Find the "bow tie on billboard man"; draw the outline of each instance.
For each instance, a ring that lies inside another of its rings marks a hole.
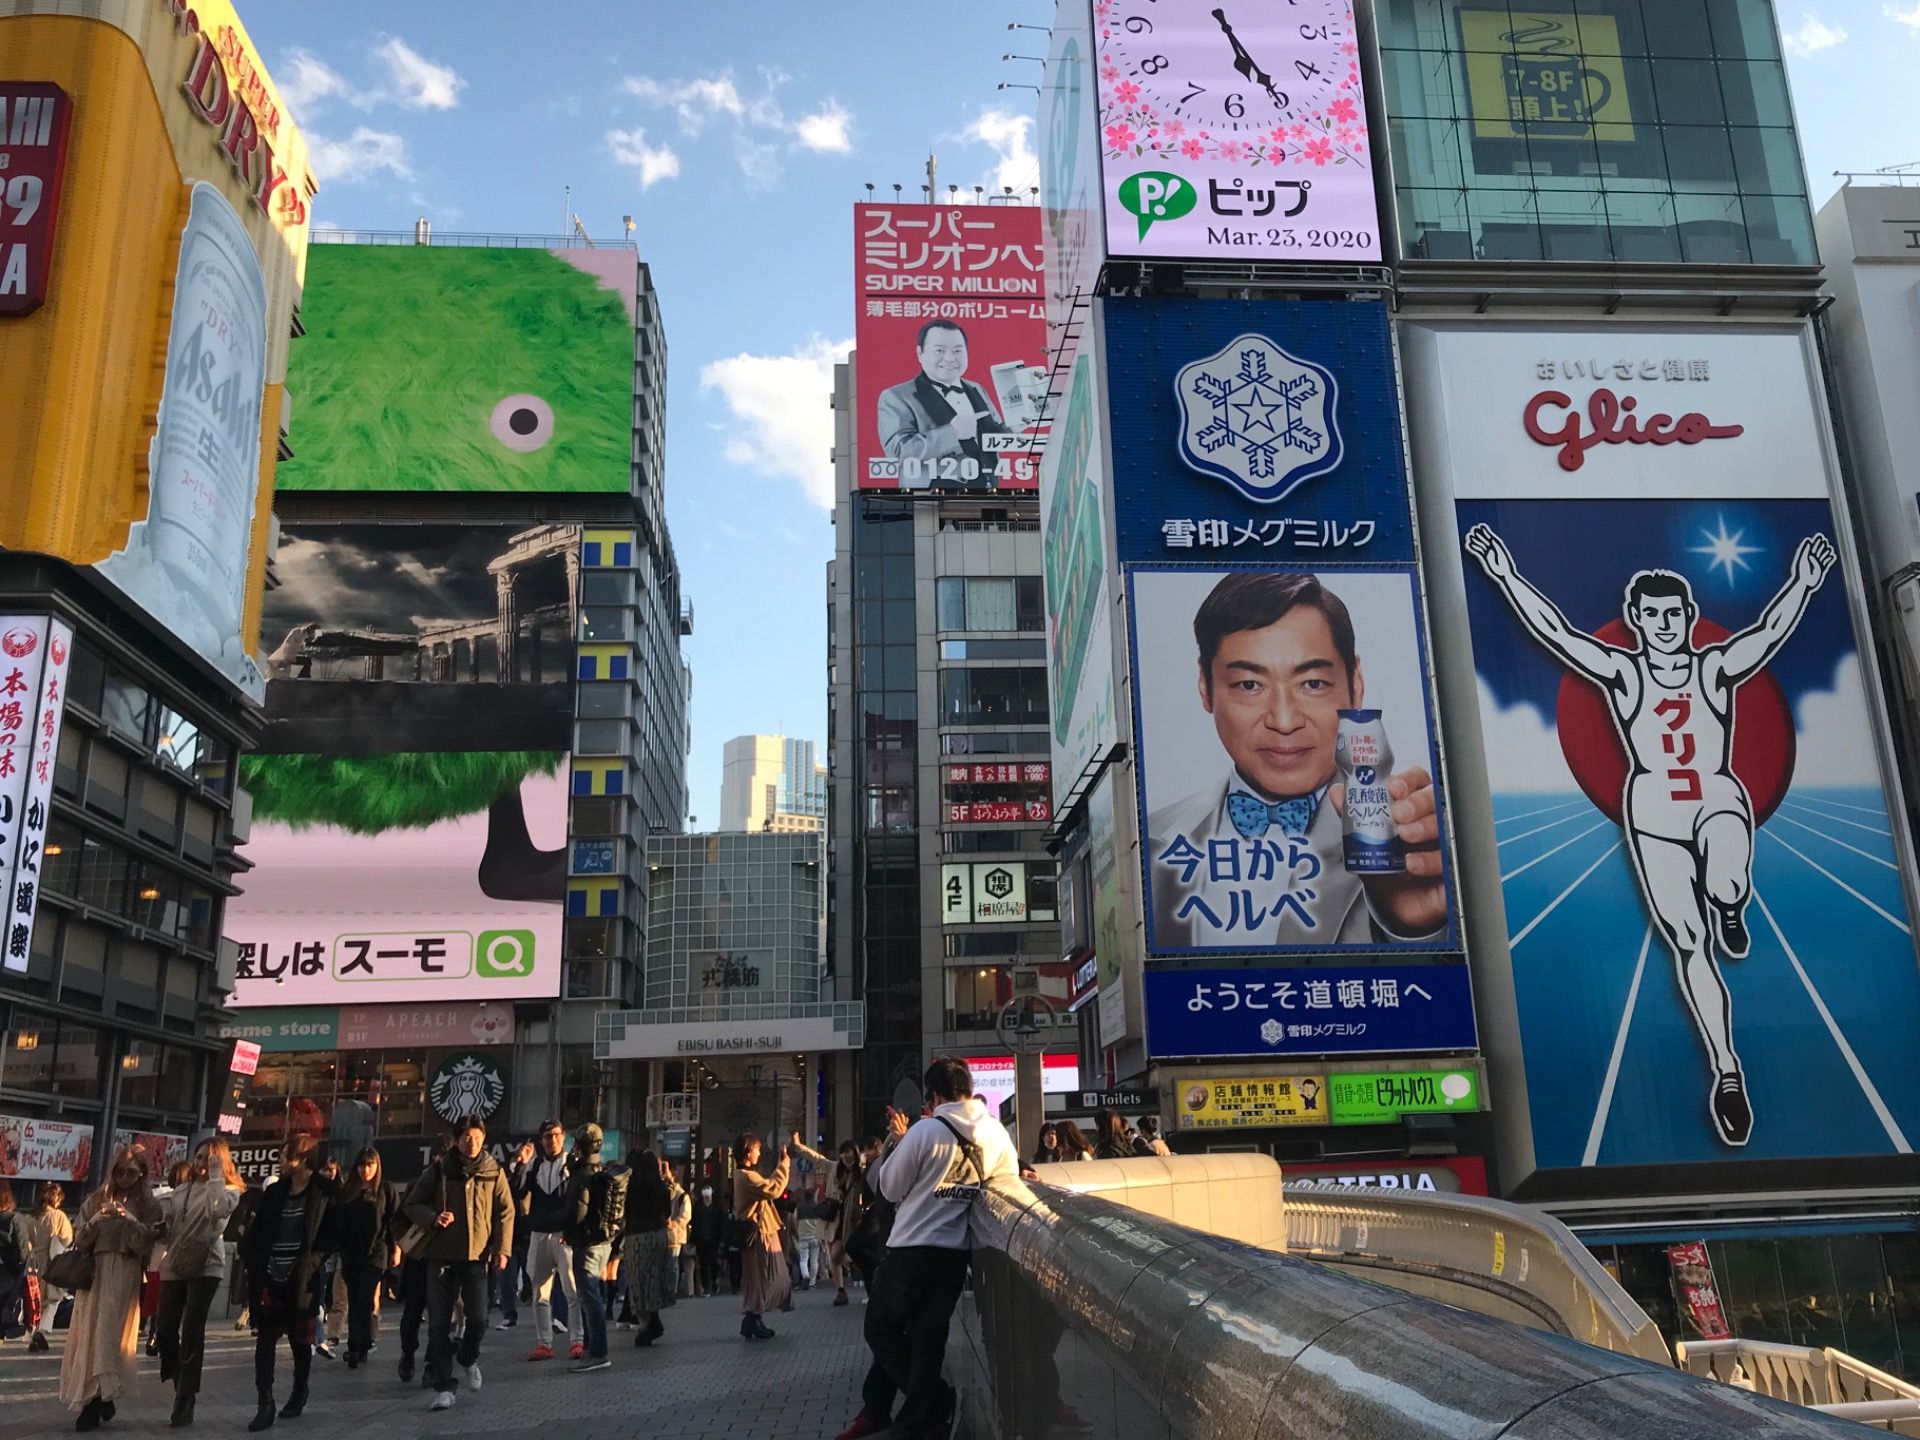
[[[1444,931],[1448,921],[1434,783],[1428,770],[1417,763],[1386,777],[1386,816],[1400,863],[1369,874],[1344,859],[1343,830],[1350,795],[1337,760],[1344,711],[1350,723],[1365,702],[1366,682],[1352,610],[1320,575],[1249,571],[1230,573],[1215,586],[1194,615],[1197,696],[1233,766],[1224,782],[1156,811],[1150,820],[1155,930],[1159,943],[1227,944],[1231,936],[1210,934],[1204,924],[1235,887],[1214,894],[1207,885],[1220,849],[1278,850],[1299,881],[1263,922],[1280,944],[1393,942],[1421,939]],[[1182,877],[1179,857],[1190,852],[1203,857]]]
[[[1708,1053],[1713,1076],[1708,1099],[1709,1115],[1724,1144],[1744,1147],[1754,1126],[1744,1069],[1734,1047],[1730,998],[1714,949],[1729,959],[1744,959],[1751,946],[1744,913],[1752,891],[1754,805],[1747,788],[1732,767],[1735,690],[1765,669],[1791,637],[1837,557],[1833,544],[1822,534],[1803,539],[1795,551],[1788,578],[1752,626],[1721,641],[1695,634],[1699,614],[1689,581],[1668,570],[1642,570],[1626,586],[1623,614],[1638,648],[1624,648],[1574,628],[1551,600],[1519,574],[1507,546],[1487,524],[1475,524],[1464,544],[1534,638],[1563,665],[1602,690],[1629,762],[1620,815],[1646,905],[1660,934],[1674,954],[1683,995]]]
[[[886,455],[896,460],[970,459],[972,473],[948,478],[946,482],[982,489],[994,485],[994,463],[980,443],[981,435],[1012,433],[983,387],[965,379],[969,361],[967,331],[950,320],[932,320],[919,329],[916,350],[922,373],[881,393],[878,403],[878,432]],[[928,483],[924,471],[919,484]]]

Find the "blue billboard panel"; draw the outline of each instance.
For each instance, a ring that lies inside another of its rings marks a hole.
[[[1536,1167],[1547,1170],[1909,1153],[1920,1130],[1920,969],[1877,737],[1878,717],[1840,550],[1847,531],[1829,496],[1830,463],[1807,342],[1798,331],[1557,333],[1436,327],[1416,346],[1439,383],[1421,393],[1440,410],[1422,429],[1440,443],[1420,463],[1450,472],[1492,809],[1506,943],[1520,1028]]]
[[[1378,302],[1110,299],[1103,304],[1118,556],[1122,563],[1160,561],[1229,564],[1411,563],[1415,552],[1388,307]]]
[[[1477,1048],[1476,1030],[1467,966],[1458,963],[1416,966],[1306,967],[1217,970],[1150,969],[1145,976],[1148,1047],[1155,1059],[1249,1057],[1467,1050]]]

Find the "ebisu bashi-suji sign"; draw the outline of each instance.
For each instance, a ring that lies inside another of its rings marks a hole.
[[[63,183],[72,101],[59,86],[43,82],[0,80],[0,317],[31,315],[47,297],[56,222]]]

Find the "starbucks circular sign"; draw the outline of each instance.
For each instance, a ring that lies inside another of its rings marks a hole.
[[[428,1085],[428,1100],[435,1113],[450,1125],[470,1115],[486,1120],[501,1106],[507,1091],[506,1077],[499,1063],[483,1053],[469,1051],[450,1056],[437,1067]]]

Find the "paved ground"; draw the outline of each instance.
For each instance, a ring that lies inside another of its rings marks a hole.
[[[795,1313],[767,1317],[778,1338],[751,1344],[740,1339],[737,1299],[684,1300],[664,1314],[668,1335],[649,1350],[633,1347],[631,1333],[614,1331],[609,1335],[613,1370],[584,1375],[567,1375],[564,1360],[529,1365],[531,1307],[523,1307],[519,1329],[488,1332],[482,1362],[484,1389],[476,1395],[462,1389],[453,1411],[429,1412],[430,1392],[397,1382],[397,1339],[385,1332],[367,1367],[354,1371],[316,1357],[311,1403],[303,1417],[275,1425],[270,1440],[413,1440],[456,1435],[477,1440],[748,1440],[825,1440],[837,1433],[858,1408],[858,1389],[868,1358],[861,1336],[862,1306],[832,1308],[830,1290],[797,1293]],[[12,1440],[72,1433],[73,1416],[59,1406],[56,1394],[61,1334],[51,1353],[30,1354],[22,1341],[0,1345],[0,1435]],[[210,1329],[206,1373],[194,1431],[241,1436],[254,1411],[251,1338],[218,1321]],[[135,1388],[120,1402],[118,1418],[99,1432],[101,1439],[170,1436],[171,1388],[159,1384],[156,1361],[143,1358]],[[284,1401],[291,1364],[282,1353],[280,1389]]]

